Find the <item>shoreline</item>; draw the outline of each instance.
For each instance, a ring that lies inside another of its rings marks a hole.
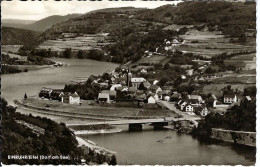
[[[80,147],[84,147],[84,146],[90,149],[99,154],[102,153],[112,154],[111,156],[115,154],[117,154],[117,152],[113,151],[97,145],[97,144],[89,140],[83,139],[82,137],[76,136],[75,137],[79,144],[78,146]]]
[[[36,112],[49,115],[60,116],[77,118],[86,119],[91,119],[99,121],[104,121],[104,119],[104,118],[101,118],[103,116],[97,115],[88,114],[87,113],[88,117],[84,117],[75,115],[54,113],[52,113],[48,112],[53,110],[45,109],[39,109],[36,107],[30,108],[31,107],[26,105],[21,103],[22,102],[16,101],[19,102],[22,106],[16,103],[14,103],[20,107],[20,108],[28,110],[32,110]],[[104,134],[119,133],[123,131],[119,129],[106,130],[102,129],[100,130],[79,130],[77,131],[73,130],[76,136],[77,135],[87,135],[100,134]],[[191,131],[186,129],[185,127],[183,130],[179,130],[175,129],[171,126],[166,126],[165,129],[172,130],[176,131],[181,134],[185,134],[192,135],[188,133]],[[223,140],[219,139],[215,139],[222,142],[234,143],[233,144],[236,142]],[[253,146],[239,143],[244,146],[255,147]],[[112,119],[106,118],[105,119],[108,121]],[[119,119],[121,118],[116,117]],[[66,125],[66,126],[70,127],[67,125]],[[230,130],[225,130],[228,131]],[[26,107],[30,107],[28,108]],[[110,117],[109,115],[108,117]],[[138,119],[137,117],[136,119]],[[25,107],[22,107],[23,106]]]
[[[89,135],[100,134],[104,134],[119,133],[123,131],[120,129],[114,129],[108,130],[104,129],[96,130],[74,130],[70,128],[74,133],[76,135]]]

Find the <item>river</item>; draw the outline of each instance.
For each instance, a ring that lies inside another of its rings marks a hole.
[[[253,148],[243,147],[231,144],[201,144],[198,140],[194,139],[189,135],[182,134],[178,134],[174,131],[165,130],[155,131],[147,125],[142,132],[127,132],[127,126],[118,126],[125,131],[121,133],[86,136],[83,135],[82,137],[93,141],[99,145],[117,152],[117,160],[119,164],[127,164],[154,165],[158,164],[163,165],[207,165],[211,164],[222,165],[253,165],[255,162],[255,149]],[[66,66],[49,68],[32,71],[26,73],[8,74],[2,75],[1,80],[1,95],[11,104],[13,104],[13,100],[23,98],[25,92],[29,96],[36,96],[42,87],[61,88],[72,80],[74,80],[78,77],[87,77],[91,75],[96,75],[101,74],[109,69],[112,70],[118,66],[118,64],[88,60],[52,58],[52,60],[64,63],[67,65]],[[47,115],[38,113],[32,110],[25,110],[20,108],[16,111],[26,114],[31,113],[36,116],[42,116],[47,117],[59,122],[73,123],[74,122],[86,122],[91,120],[80,119],[57,116]],[[158,143],[157,140],[162,140],[166,143]]]

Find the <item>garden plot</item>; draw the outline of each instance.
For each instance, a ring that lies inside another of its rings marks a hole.
[[[102,34],[90,35],[88,34],[81,36],[74,37],[73,34],[65,34],[63,39],[52,40],[48,40],[41,44],[38,48],[41,49],[49,49],[49,48],[53,51],[62,51],[66,49],[66,48],[70,48],[73,50],[84,50],[99,49],[103,46],[111,43],[107,42],[106,41],[106,34]]]

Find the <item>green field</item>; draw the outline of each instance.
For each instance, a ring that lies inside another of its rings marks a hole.
[[[42,43],[38,48],[39,49],[49,49],[49,48],[53,51],[63,51],[67,48],[71,48],[73,50],[84,50],[99,49],[103,46],[111,43],[107,42],[107,35],[105,34],[94,34],[96,35],[90,34],[81,34],[80,36],[76,36],[68,35],[68,33],[65,33],[62,39],[50,40],[48,40]],[[69,33],[72,34],[74,33]]]

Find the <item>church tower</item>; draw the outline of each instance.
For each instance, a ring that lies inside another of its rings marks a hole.
[[[128,89],[130,87],[131,77],[132,79],[132,74],[128,65],[128,70],[127,79],[127,83]]]

